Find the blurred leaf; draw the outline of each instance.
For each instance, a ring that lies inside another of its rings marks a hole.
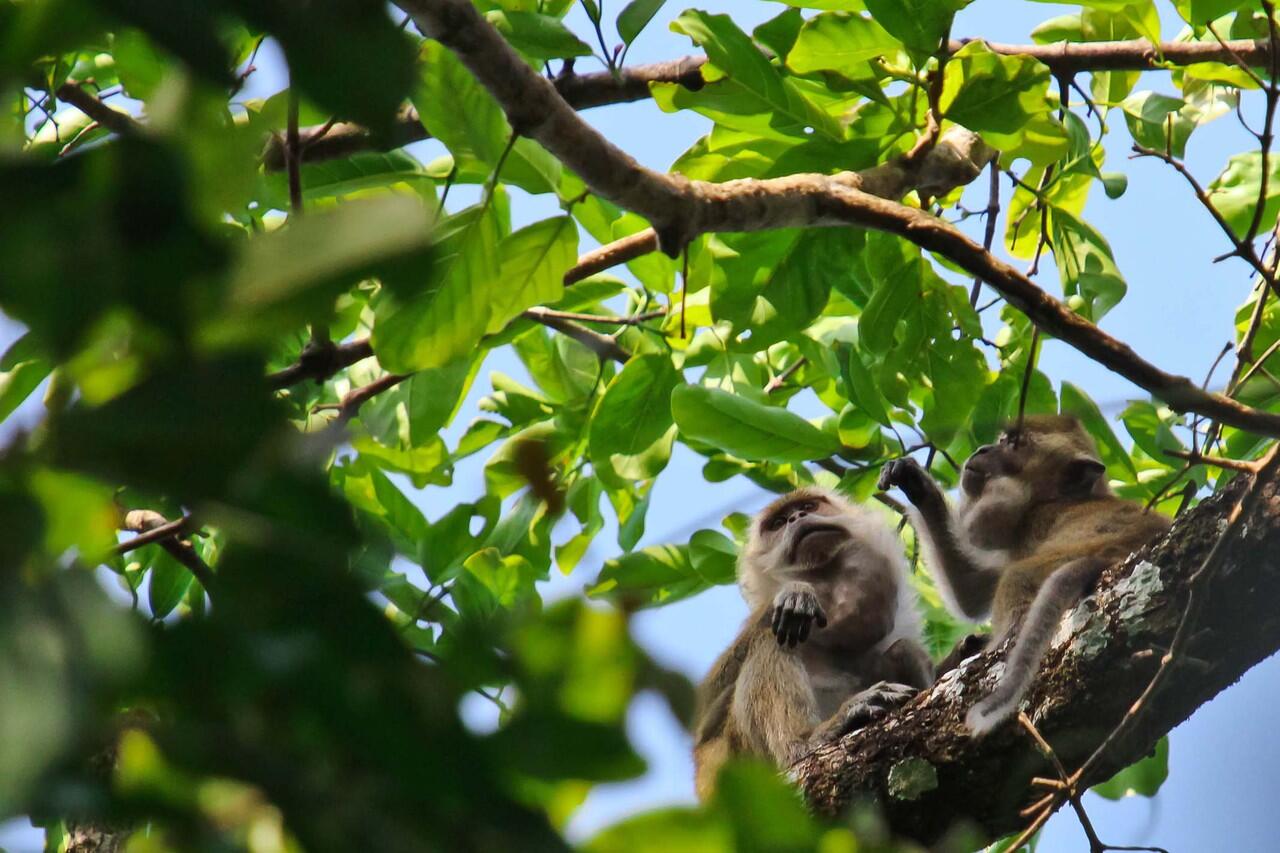
[[[52,365],[44,356],[35,340],[28,334],[24,334],[11,344],[0,359],[0,422],[12,414],[44,380],[51,373]]]
[[[688,597],[712,586],[732,582],[734,577],[734,560],[725,553],[724,546],[712,531],[704,531],[713,537],[701,540],[698,550],[699,558],[695,563],[692,546],[652,546],[606,561],[594,584],[587,589],[587,594],[594,598],[606,598],[627,607],[644,607],[670,603]]]
[[[431,270],[431,219],[418,198],[396,194],[344,203],[337,207],[290,221],[289,226],[247,242],[234,271],[223,310],[215,313],[205,327],[204,338],[222,345],[249,340],[262,340],[299,326],[331,305],[337,296],[361,278],[378,270],[381,264],[392,262],[405,265],[420,277],[427,278]]]

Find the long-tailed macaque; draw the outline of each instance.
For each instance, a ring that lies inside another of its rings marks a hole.
[[[971,709],[966,722],[974,733],[986,733],[1016,710],[1065,611],[1082,598],[1102,571],[1168,530],[1169,520],[1112,494],[1094,443],[1077,419],[1066,415],[1027,417],[1020,428],[1007,429],[996,444],[979,447],[964,464],[961,475],[962,501],[954,512],[940,488],[914,460],[906,458],[888,464],[882,474],[880,488],[900,487],[916,509],[918,530],[933,577],[950,610],[975,622],[992,615],[991,649],[1016,630],[1017,639],[995,690]]]
[[[701,687],[694,753],[697,792],[704,800],[711,792],[718,770],[731,755],[751,752],[785,768],[814,746],[867,724],[932,682],[932,664],[921,642],[921,629],[899,539],[889,525],[831,492],[805,487],[775,501],[755,518],[738,566],[739,585],[752,612],[731,647],[718,658]]]

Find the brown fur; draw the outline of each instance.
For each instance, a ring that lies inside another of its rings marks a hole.
[[[979,448],[965,464],[961,479],[964,497],[958,513],[953,513],[937,485],[909,459],[886,465],[881,487],[901,486],[920,514],[917,527],[926,543],[933,575],[954,609],[966,617],[977,618],[991,612],[993,646],[1015,631],[1020,635],[996,692],[971,712],[970,725],[984,731],[1011,713],[1033,675],[1062,613],[1082,597],[1102,569],[1120,560],[1168,530],[1169,519],[1112,495],[1094,443],[1079,421],[1069,415],[1029,416],[1019,430],[1008,429],[997,444]]]
[[[701,799],[709,797],[720,767],[735,754],[754,754],[785,768],[818,741],[838,737],[871,709],[879,710],[886,704],[884,688],[867,689],[882,681],[921,687],[931,681],[931,665],[920,641],[918,619],[903,605],[905,565],[893,534],[879,519],[822,489],[801,489],[773,502],[757,516],[739,563],[739,583],[753,611],[730,647],[719,657],[699,689],[699,709],[694,749],[696,791]],[[820,608],[801,632],[777,624],[778,608],[806,600]],[[838,529],[819,533],[805,529],[808,525]],[[894,702],[907,694],[898,690]]]

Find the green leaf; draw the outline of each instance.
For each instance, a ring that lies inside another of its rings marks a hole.
[[[987,368],[985,358],[970,341],[947,338],[936,339],[927,351],[927,374],[931,387],[931,400],[925,404],[920,424],[930,439],[941,445],[949,444],[955,433],[968,422],[971,413],[986,384]]]
[[[498,269],[499,224],[490,205],[465,209],[441,224],[441,240],[437,247],[432,279],[421,283],[417,292],[402,297],[384,289],[376,303],[372,344],[381,364],[390,371],[402,373],[443,365],[472,352],[489,327],[492,296],[499,284]]]
[[[1209,200],[1224,218],[1236,236],[1242,238],[1246,235],[1255,213],[1261,187],[1262,167],[1261,152],[1256,151],[1232,155],[1225,170],[1208,186]],[[1264,225],[1275,220],[1280,210],[1280,157],[1271,156],[1269,160],[1267,189],[1263,213],[1259,221]]]
[[[490,302],[491,314],[487,330],[490,334],[498,332],[528,307],[559,301],[564,295],[563,275],[576,262],[578,250],[578,230],[571,217],[558,216],[529,225],[504,238],[498,249],[501,262],[498,271],[498,280],[503,285],[496,289]]]
[[[435,41],[425,40],[421,46],[422,69],[420,87],[411,95],[424,126],[451,151],[459,170],[475,169],[481,180],[491,173],[501,159],[513,133],[499,105],[449,49]],[[501,179],[532,193],[554,192],[559,184],[561,169],[558,162],[535,142],[521,136],[509,153],[503,165]]]
[[[1142,401],[1132,401],[1120,416],[1135,444],[1154,460],[1167,465],[1171,460],[1162,452],[1167,449],[1178,450],[1185,449],[1183,444],[1172,431],[1172,424],[1178,420],[1166,410],[1157,409],[1153,403]]]
[[[1121,300],[1128,288],[1113,258],[1109,244],[1098,231],[1060,208],[1054,208],[1051,213],[1052,245],[1064,291],[1068,297],[1078,295],[1086,301],[1080,313],[1096,322]]]
[[[1185,152],[1185,143],[1190,131],[1185,121],[1181,120],[1178,113],[1186,104],[1185,100],[1149,91],[1131,93],[1121,104],[1126,124],[1135,142],[1145,147],[1160,151],[1167,151],[1174,156],[1182,156]]]
[[[609,384],[592,417],[589,434],[589,452],[592,463],[597,469],[625,479],[648,479],[660,473],[668,462],[675,435],[670,402],[672,392],[681,382],[680,374],[672,365],[670,357],[664,352],[633,357]]]
[[[804,74],[824,70],[834,71],[850,78],[863,78],[872,74],[867,62],[894,52],[900,48],[899,42],[874,20],[859,15],[840,12],[827,12],[811,18],[804,23],[795,44],[786,58],[787,67],[795,73]]]
[[[554,58],[565,58],[591,55],[592,51],[589,45],[579,39],[557,18],[532,12],[493,10],[485,14],[485,18],[514,46],[531,59],[542,61]]]
[[[345,158],[303,163],[301,171],[301,182],[304,202],[312,202],[332,198],[340,198],[377,189],[403,188],[418,191],[434,186],[434,180],[417,160],[403,149],[386,152],[359,152]],[[286,171],[277,171],[267,175],[261,200],[268,206],[283,209],[288,209],[288,179]]]
[[[1135,795],[1151,797],[1157,793],[1168,775],[1168,736],[1159,739],[1152,754],[1120,771],[1109,780],[1094,786],[1091,790],[1098,795],[1111,800],[1116,800]]]
[[[866,0],[866,8],[876,20],[887,31],[919,55],[930,55],[937,51],[943,38],[949,32],[952,18],[957,10],[967,4],[968,0]]]
[[[783,408],[764,405],[725,391],[694,385],[676,387],[671,396],[671,411],[684,437],[701,441],[748,460],[792,463],[828,457],[840,449],[837,439]]]
[[[769,106],[773,114],[772,124],[802,136],[812,132],[837,140],[843,139],[843,132],[836,121],[807,98],[793,81],[780,75],[744,32],[726,15],[710,15],[697,10],[687,10],[671,24],[673,31],[685,34],[705,50],[711,62],[739,85]]]
[[[169,615],[182,599],[194,579],[188,570],[166,551],[155,545],[155,555],[151,568],[148,592],[148,604],[154,617],[160,620]]]
[[[1197,27],[1203,27],[1208,23],[1238,9],[1246,4],[1246,0],[1174,0],[1174,4],[1178,12],[1185,21]]]
[[[618,15],[616,21],[616,27],[619,37],[629,46],[648,24],[664,4],[666,0],[631,0]]]
[[[836,349],[847,398],[864,414],[883,426],[890,426],[891,422],[886,408],[887,403],[876,384],[875,379],[856,348],[847,344],[839,344]]]
[[[1007,56],[996,54],[980,42],[971,42],[951,57],[946,66],[941,105],[946,118],[977,132],[990,131],[1006,134],[1016,133],[1032,116],[1048,111],[1047,89],[1050,73],[1047,66],[1027,56]]]

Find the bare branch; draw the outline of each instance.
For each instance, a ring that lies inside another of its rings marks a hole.
[[[155,541],[180,564],[187,568],[204,589],[212,595],[216,583],[213,571],[196,552],[190,542],[181,539],[174,535],[173,531],[167,531],[164,536],[157,536]],[[149,510],[132,510],[125,514],[123,529],[139,532],[144,535],[162,529],[171,527],[179,522],[171,523],[159,513]],[[191,522],[188,517],[180,520],[183,524]],[[126,545],[134,548],[136,539]]]
[[[57,88],[55,94],[58,99],[72,105],[98,124],[119,135],[133,135],[142,132],[143,126],[127,113],[110,106],[86,90],[81,84],[69,80]]]

